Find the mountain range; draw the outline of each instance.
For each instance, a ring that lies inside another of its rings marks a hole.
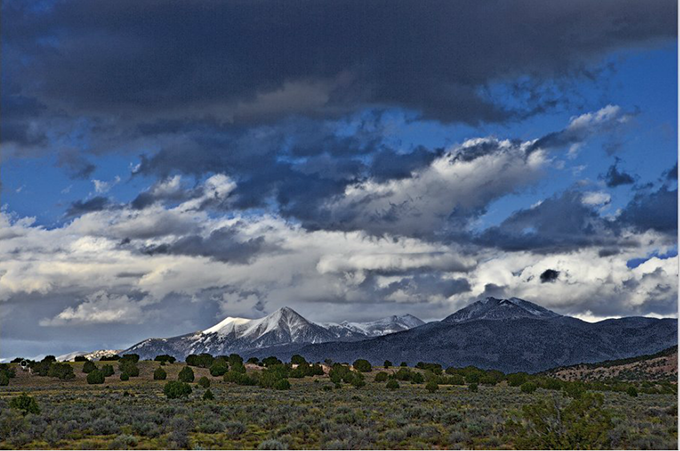
[[[160,354],[169,354],[183,360],[186,355],[206,352],[216,355],[235,353],[245,354],[284,347],[291,350],[307,344],[364,340],[373,337],[405,330],[425,324],[423,321],[411,315],[393,316],[375,321],[363,323],[349,322],[322,324],[311,322],[290,308],[284,307],[260,319],[252,319],[229,317],[217,324],[205,330],[172,338],[154,338],[145,340],[129,348],[124,352],[139,354],[141,358],[151,358]]]
[[[364,357],[376,365],[386,360],[412,365],[419,361],[440,363],[445,366],[463,367],[469,365],[508,372],[520,371],[537,372],[561,366],[626,358],[655,353],[677,344],[677,319],[660,319],[641,317],[630,317],[590,323],[554,312],[538,305],[518,298],[500,299],[490,297],[471,304],[440,321],[425,323],[412,315],[396,316],[365,323],[348,322],[321,324],[309,321],[287,306],[261,319],[228,318],[205,330],[176,337],[147,339],[127,349],[123,353],[137,353],[143,358],[152,358],[159,354],[169,354],[183,360],[188,354],[207,352],[214,355],[238,353],[245,357],[266,357],[272,355],[288,360],[293,354],[300,354],[312,361],[330,360],[348,362]]]

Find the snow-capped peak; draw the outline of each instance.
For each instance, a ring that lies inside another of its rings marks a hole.
[[[545,319],[559,317],[560,315],[536,304],[514,297],[507,299],[500,299],[489,297],[488,298],[475,302],[449,316],[441,321],[449,323],[456,323],[482,319],[491,320],[500,320],[524,318]]]
[[[225,336],[229,335],[236,339],[245,338],[256,339],[268,333],[273,332],[280,331],[288,334],[295,335],[301,327],[314,325],[289,307],[283,307],[262,318],[256,319],[251,319],[236,317],[227,317],[219,323],[201,332],[202,335],[217,334],[220,336]]]
[[[409,314],[399,316],[396,315],[368,322],[351,322],[345,321],[338,325],[354,332],[363,334],[369,336],[375,336],[384,335],[409,329],[422,325],[424,322],[418,318]]]
[[[235,326],[246,324],[253,320],[245,318],[237,317],[228,317],[223,320],[217,324],[203,331],[203,334],[218,333],[222,330],[227,329],[231,329]]]

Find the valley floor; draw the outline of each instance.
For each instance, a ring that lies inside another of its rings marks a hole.
[[[212,377],[210,389],[216,398],[208,402],[201,398],[206,390],[193,383],[190,398],[169,400],[163,394],[164,381],[153,381],[149,375],[159,366],[154,362],[139,362],[141,376],[126,382],[113,377],[103,385],[88,385],[77,367],[75,380],[65,381],[18,372],[10,384],[0,390],[0,449],[66,448],[71,449],[162,449],[166,448],[227,449],[414,449],[510,449],[520,447],[518,427],[525,423],[522,406],[537,405],[544,399],[562,406],[570,403],[560,391],[539,389],[529,394],[503,383],[493,386],[480,386],[476,393],[465,386],[441,386],[432,394],[422,384],[414,385],[404,382],[395,391],[373,380],[379,368],[366,375],[366,386],[357,389],[347,384],[335,389],[326,375],[290,380],[292,389],[283,391],[250,386],[237,386]],[[640,394],[636,398],[620,392],[602,392],[605,400],[603,408],[612,414],[613,428],[605,432],[612,449],[677,449],[677,399],[675,394]],[[10,400],[24,392],[36,398],[41,414],[23,416],[8,407]],[[182,364],[166,365],[169,380],[175,380]],[[207,370],[194,368],[196,378],[208,374]]]

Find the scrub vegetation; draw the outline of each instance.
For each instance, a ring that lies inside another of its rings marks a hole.
[[[238,355],[210,357],[204,355],[189,358],[190,365],[165,358],[145,362],[125,355],[115,367],[104,362],[30,362],[31,371],[21,369],[18,363],[0,366],[0,373],[8,383],[0,392],[0,448],[141,449],[245,449],[372,449],[472,449],[543,449],[580,448],[677,449],[677,384],[671,381],[640,382],[615,379],[591,382],[565,381],[543,375],[509,374],[472,368],[448,368],[421,362],[416,367],[372,366],[363,360],[351,364],[307,362],[297,355],[290,364],[275,358],[242,360]]]

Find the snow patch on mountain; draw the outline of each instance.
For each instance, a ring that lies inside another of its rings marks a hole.
[[[122,350],[99,350],[91,352],[78,351],[62,355],[56,357],[57,361],[63,362],[74,361],[75,357],[82,356],[90,360],[99,360],[103,357],[106,357],[118,354],[122,352]]]
[[[491,320],[503,320],[524,318],[545,319],[560,317],[560,315],[536,304],[515,297],[507,299],[500,299],[489,297],[488,298],[475,302],[447,317],[441,322],[448,323],[457,323],[482,319]]]

